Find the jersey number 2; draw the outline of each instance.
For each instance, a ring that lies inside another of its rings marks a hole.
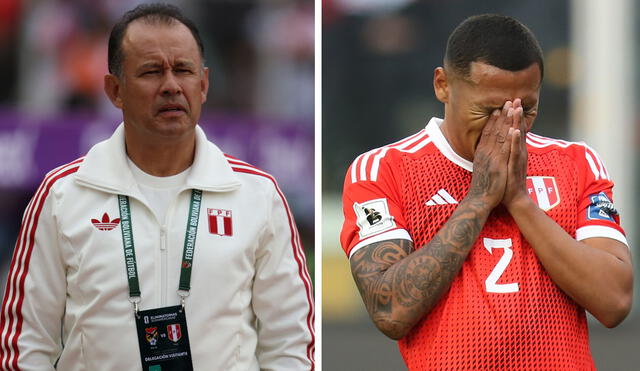
[[[485,287],[487,292],[500,293],[511,293],[520,291],[518,283],[498,284],[497,282],[506,269],[513,256],[513,251],[510,247],[512,246],[512,239],[496,239],[484,238],[483,241],[484,247],[492,254],[492,250],[498,248],[503,249],[504,253],[485,281]]]

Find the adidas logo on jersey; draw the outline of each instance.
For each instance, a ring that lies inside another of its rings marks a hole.
[[[458,204],[458,200],[457,202],[446,190],[442,189],[440,189],[436,194],[432,196],[430,200],[428,200],[425,204],[428,206],[440,205],[453,204]]]
[[[111,220],[107,213],[105,212],[102,217],[102,220],[95,219],[91,219],[92,224],[99,230],[104,231],[109,231],[114,229],[120,222],[120,218],[118,218]]]

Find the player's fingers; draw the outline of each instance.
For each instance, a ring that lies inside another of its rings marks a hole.
[[[506,115],[509,109],[510,107],[511,109],[512,103],[509,101],[508,101],[503,104],[503,105],[499,110],[500,114],[497,120],[497,123],[500,124],[504,123],[505,118],[506,120]]]
[[[513,107],[514,109],[520,107],[522,107],[521,99],[519,98],[515,98],[517,99],[514,99],[513,103]]]
[[[509,131],[513,128],[511,124],[512,121],[516,111],[511,107],[510,106],[506,112],[506,116],[505,121],[506,125],[501,125],[499,128],[499,132],[498,130],[496,134],[497,136],[497,140],[499,143],[503,143],[505,141]]]
[[[514,144],[513,143],[513,133],[516,130],[510,127],[507,132],[506,139],[501,148],[501,153],[503,154],[510,155],[510,154],[513,150],[512,148]]]
[[[512,109],[512,102],[507,101],[500,110],[497,109],[493,111],[488,120],[487,123],[483,129],[479,144],[480,147],[488,146],[500,148],[500,147],[506,140],[507,132],[510,125],[504,125],[510,121],[509,113]]]
[[[515,111],[517,111],[514,115],[516,118],[517,116],[519,135],[519,143],[521,150],[522,151],[526,151],[526,142],[527,124],[524,113],[522,107],[520,107]]]
[[[486,124],[483,128],[479,139],[476,147],[476,151],[487,151],[493,145],[490,143],[494,142],[493,137],[494,129],[497,120],[500,115],[500,110],[496,109],[490,114]]]
[[[502,110],[496,109],[491,114],[488,121],[483,130],[483,134],[488,137],[487,139],[496,135],[499,126],[502,119]]]
[[[503,124],[508,124],[509,112],[513,108],[513,104],[511,101],[507,101],[503,106],[501,113],[501,117],[500,118],[505,121],[500,122]]]
[[[482,132],[482,136],[489,136],[494,132],[494,128],[498,119],[501,115],[501,111],[497,109],[495,109],[491,114],[487,122],[484,127]]]
[[[511,128],[512,130],[512,139],[510,143],[511,144],[510,153],[510,162],[515,165],[517,164],[519,160],[522,153],[521,151],[521,147],[522,133],[519,129],[515,129]]]
[[[512,102],[507,101],[503,106],[499,116],[496,121],[494,129],[494,134],[496,137],[496,141],[499,145],[505,142],[508,130],[510,126],[510,115],[512,115]]]
[[[513,108],[514,106],[514,102],[512,101],[506,101],[504,105],[503,104],[503,109],[506,110],[510,109],[508,108]]]
[[[512,119],[508,122],[510,122],[510,126],[515,129],[519,129],[522,130],[521,121],[521,119],[524,117],[521,115],[522,111],[522,107],[516,107],[518,108],[514,108],[514,112],[512,116],[510,118]]]

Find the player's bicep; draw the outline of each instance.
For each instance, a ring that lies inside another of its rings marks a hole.
[[[585,147],[584,155],[586,159],[583,163],[583,180],[582,192],[578,201],[578,208],[576,238],[579,242],[594,238],[605,238],[604,241],[611,239],[615,240],[627,246],[629,245],[624,231],[621,225],[620,216],[614,204],[613,192],[614,184],[608,175],[604,166],[598,156],[592,149]],[[584,164],[589,162],[589,166]]]
[[[391,239],[372,243],[361,248],[352,255],[350,259],[350,264],[353,277],[367,308],[371,310],[370,306],[373,302],[373,298],[385,293],[391,289],[390,284],[383,279],[384,273],[392,266],[407,257],[413,250],[413,241],[406,239]]]
[[[380,171],[376,179],[368,179],[353,178],[347,171],[342,197],[344,221],[340,237],[340,242],[347,256],[351,257],[356,251],[365,246],[386,240],[399,239],[411,239],[407,231],[399,188],[395,180],[394,171],[387,162],[381,161]],[[349,170],[353,170],[354,163]]]

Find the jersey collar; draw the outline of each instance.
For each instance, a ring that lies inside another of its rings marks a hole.
[[[436,117],[432,117],[425,128],[426,131],[435,145],[444,156],[452,162],[468,171],[473,172],[473,163],[458,155],[453,149],[443,134],[440,128],[444,120]]]
[[[137,196],[139,191],[127,162],[124,135],[124,123],[121,123],[110,138],[97,144],[90,149],[79,169],[76,176],[76,182],[89,187],[112,193]],[[237,176],[233,171],[222,151],[212,143],[208,141],[204,132],[200,127],[196,126],[196,140],[195,157],[185,187],[191,189],[200,189],[205,191],[218,192],[232,191],[240,187],[240,182]]]

